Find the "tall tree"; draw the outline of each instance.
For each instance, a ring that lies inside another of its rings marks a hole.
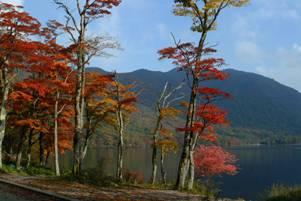
[[[117,166],[116,175],[117,179],[121,182],[123,181],[123,169],[124,147],[124,139],[126,123],[128,122],[131,113],[137,110],[135,106],[136,100],[137,102],[137,97],[136,93],[132,90],[135,85],[123,85],[116,80],[116,77],[114,82],[109,90],[110,95],[106,99],[105,101],[111,109],[109,110],[115,115],[113,125],[118,134],[117,157]]]
[[[30,53],[32,48],[33,44],[30,39],[31,36],[40,34],[40,23],[36,19],[32,17],[26,12],[22,11],[22,7],[8,4],[4,3],[0,3],[0,68],[1,74],[0,78],[1,88],[1,97],[0,120],[0,168],[2,168],[2,146],[3,140],[5,133],[6,128],[7,110],[8,96],[14,77],[15,77],[16,69],[23,68],[26,63],[26,55]]]
[[[106,122],[107,118],[111,115],[111,108],[107,106],[105,101],[108,94],[108,87],[110,87],[113,82],[113,75],[103,75],[99,73],[93,72],[89,72],[85,74],[87,79],[85,94],[85,112],[86,122],[85,127],[86,131],[84,135],[83,143],[81,153],[81,164],[87,153],[89,143],[92,137],[96,134],[97,130],[102,124]]]
[[[202,77],[208,70],[208,68],[203,68],[207,65],[203,60],[208,52],[209,51],[206,47],[206,41],[208,33],[216,28],[216,23],[219,16],[224,9],[228,7],[239,7],[247,3],[250,0],[175,0],[175,7],[174,14],[180,16],[188,16],[192,18],[193,26],[192,24],[191,30],[200,34],[200,37],[197,46],[191,46],[191,44],[180,44],[175,41],[176,45],[176,48],[181,59],[177,59],[176,64],[183,70],[185,71],[187,75],[191,80],[189,84],[190,88],[190,98],[187,110],[185,128],[192,128],[195,121],[195,116],[197,104],[197,96],[196,90],[199,86],[200,82],[203,81]],[[188,129],[184,135],[184,145],[178,170],[177,183],[176,185],[178,189],[184,189],[186,183],[191,162],[191,155],[193,155],[193,151],[191,148],[193,136],[193,132]],[[166,48],[160,53],[170,58],[176,59],[173,55],[165,55],[168,51],[172,51],[172,48]],[[193,188],[193,181],[189,181],[188,189]]]
[[[75,105],[75,130],[73,148],[74,155],[73,156],[73,174],[79,174],[81,165],[81,154],[84,131],[84,113],[85,101],[84,97],[86,80],[85,75],[85,69],[87,65],[94,56],[98,56],[103,54],[103,50],[109,48],[116,47],[116,44],[109,42],[102,37],[88,38],[87,33],[90,24],[94,21],[107,15],[111,15],[111,8],[120,4],[122,0],[73,0],[70,4],[63,0],[53,0],[59,7],[63,9],[66,16],[65,29],[69,36],[75,49],[76,65],[76,72],[77,78],[76,82]]]

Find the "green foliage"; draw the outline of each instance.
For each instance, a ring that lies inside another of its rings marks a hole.
[[[210,199],[214,199],[216,196],[217,198],[217,196],[220,191],[220,190],[217,186],[212,183],[211,185],[207,185],[200,182],[199,182],[195,184],[193,189],[190,191],[188,192],[201,195],[206,197]]]
[[[10,174],[14,174],[22,176],[30,176],[28,175],[35,176],[54,176],[54,173],[52,169],[38,166],[30,166],[29,168],[25,169],[17,170],[13,164],[4,164],[2,170],[1,168],[0,172]]]
[[[265,201],[300,201],[301,199],[301,186],[291,186],[278,185],[274,185],[267,194],[266,197]]]
[[[119,185],[118,181],[113,177],[109,176],[105,176],[102,170],[102,168],[92,168],[90,169],[82,170],[80,174],[76,176],[73,175],[72,172],[67,172],[61,177],[64,181],[65,180],[73,182],[77,182],[85,184],[91,184],[96,186],[107,187],[118,187]]]
[[[36,175],[49,176],[53,176],[55,175],[53,170],[52,169],[39,166],[30,166],[30,167],[24,170],[28,175]]]
[[[22,171],[20,171],[16,169],[14,165],[8,164],[3,164],[2,170],[1,168],[0,171],[2,173],[12,174],[16,174],[27,175]]]

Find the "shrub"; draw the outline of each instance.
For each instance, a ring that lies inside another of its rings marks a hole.
[[[125,182],[133,184],[142,184],[144,181],[144,177],[142,173],[137,171],[135,171],[125,170],[124,173],[124,178]]]
[[[291,186],[277,185],[273,185],[271,189],[268,192],[265,200],[268,201],[300,201],[301,199],[301,186]]]

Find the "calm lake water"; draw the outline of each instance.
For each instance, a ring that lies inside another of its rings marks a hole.
[[[260,200],[261,194],[267,189],[274,184],[289,184],[287,185],[301,184],[301,145],[292,145],[288,146],[260,146],[244,147],[230,148],[228,150],[235,154],[239,160],[238,163],[240,170],[238,174],[234,176],[224,176],[216,179],[219,185],[222,190],[221,195],[227,197],[235,198],[240,197],[254,201]],[[99,148],[101,149],[90,150],[87,156],[84,168],[95,168],[107,175],[114,175],[116,167],[116,152],[114,149],[106,148]],[[125,156],[125,168],[134,171],[138,171],[144,174],[145,179],[148,180],[151,174],[151,149],[141,149],[127,148]],[[169,181],[175,180],[178,164],[179,154],[171,154],[166,161],[166,166]],[[61,165],[63,169],[70,168],[72,161],[67,155],[63,156]]]

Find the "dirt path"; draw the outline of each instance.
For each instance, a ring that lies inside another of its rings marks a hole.
[[[195,195],[180,192],[171,190],[156,190],[150,189],[130,188],[111,188],[97,187],[90,185],[82,184],[75,182],[71,182],[59,180],[54,178],[32,177],[22,177],[13,175],[3,174],[0,177],[1,178],[13,182],[24,185],[29,186],[60,195],[83,201],[203,201],[202,197]]]

